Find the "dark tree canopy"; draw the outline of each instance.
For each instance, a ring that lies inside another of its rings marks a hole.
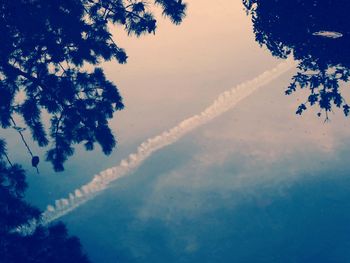
[[[106,78],[102,68],[97,66],[102,62],[115,59],[120,63],[126,63],[127,57],[125,51],[112,40],[111,25],[122,25],[128,34],[140,35],[155,32],[156,22],[152,11],[155,6],[160,6],[164,16],[169,17],[173,23],[180,24],[185,14],[186,5],[180,0],[156,0],[151,3],[140,0],[1,0],[0,8],[0,127],[4,129],[13,128],[18,132],[32,158],[32,166],[37,167],[40,161],[38,156],[34,156],[26,141],[24,131],[28,128],[34,141],[41,147],[49,147],[45,160],[52,162],[55,171],[62,171],[64,162],[74,153],[74,144],[84,143],[86,150],[93,150],[95,142],[99,144],[105,154],[109,154],[116,145],[116,139],[108,125],[108,121],[114,113],[124,107],[121,97],[116,86]],[[27,186],[23,169],[8,158],[5,140],[0,139],[0,262],[5,263],[88,263],[89,261],[83,251],[78,238],[69,236],[65,226],[60,223],[46,227],[40,226],[31,234],[24,236],[14,230],[18,227],[40,217],[40,211],[24,201],[24,192]],[[43,114],[49,118],[48,124],[41,119]]]
[[[319,116],[324,112],[327,118],[333,106],[341,108],[345,115],[349,115],[349,106],[342,95],[339,86],[340,82],[348,82],[350,75],[350,23],[348,16],[350,2],[346,0],[277,0],[273,1],[253,0],[242,0],[252,18],[256,40],[261,46],[266,46],[273,55],[285,59],[289,54],[293,54],[294,58],[299,61],[298,72],[287,89],[285,94],[291,94],[299,88],[310,88],[310,95],[307,100],[298,107],[297,114],[301,114],[308,106],[318,105],[320,109]]]
[[[20,166],[16,164],[8,163],[5,142],[0,139],[0,262],[5,263],[60,263],[64,262],[81,263],[88,263],[89,261],[86,256],[82,251],[79,240],[75,237],[68,236],[67,231],[64,225],[60,223],[49,227],[39,227],[32,235],[22,236],[13,230],[18,226],[27,223],[28,220],[39,217],[40,213],[37,209],[31,206],[23,200],[24,192],[27,186],[24,172]]]
[[[15,115],[22,117],[32,136],[39,146],[50,146],[46,159],[52,163],[56,171],[63,171],[63,164],[74,151],[74,144],[84,143],[86,150],[92,150],[96,142],[100,144],[104,153],[109,155],[116,144],[116,139],[108,125],[108,119],[112,118],[114,112],[123,109],[122,99],[116,86],[106,78],[102,69],[98,65],[104,61],[115,59],[120,63],[125,63],[127,59],[125,51],[114,42],[110,30],[112,24],[123,26],[128,33],[138,35],[155,32],[156,21],[151,11],[156,4],[163,9],[163,15],[168,17],[176,24],[181,22],[185,14],[186,5],[180,0],[155,0],[152,4],[140,0],[2,0],[0,5],[0,124],[2,128],[16,127]],[[50,120],[49,129],[45,128],[41,116],[44,111],[49,114]],[[86,65],[92,65],[94,70],[88,71]]]

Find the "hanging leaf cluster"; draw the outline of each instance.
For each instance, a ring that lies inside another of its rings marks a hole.
[[[349,81],[350,73],[350,50],[346,47],[350,46],[350,23],[348,17],[348,8],[350,8],[350,2],[343,0],[338,1],[330,0],[297,1],[283,0],[267,1],[257,0],[242,0],[247,12],[251,15],[253,24],[256,41],[262,46],[266,47],[275,57],[285,58],[292,54],[299,63],[297,72],[286,91],[287,96],[299,89],[308,89],[310,93],[306,101],[298,107],[296,113],[301,114],[310,106],[318,106],[319,110],[317,114],[319,117],[323,112],[328,120],[328,114],[335,108],[340,108],[347,117],[349,113],[349,105],[346,101],[341,88],[344,83]],[[330,37],[320,36],[316,32],[331,32]]]

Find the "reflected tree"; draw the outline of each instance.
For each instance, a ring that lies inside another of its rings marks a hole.
[[[186,4],[179,0],[156,0],[151,3],[141,0],[5,0],[0,2],[0,123],[2,129],[15,128],[32,158],[32,166],[37,167],[39,163],[39,157],[34,155],[26,142],[24,131],[29,129],[32,139],[41,147],[49,147],[45,160],[52,163],[55,171],[62,171],[64,162],[74,153],[74,145],[82,143],[87,150],[93,150],[96,143],[100,145],[105,154],[109,154],[116,145],[116,139],[108,125],[108,121],[116,111],[121,110],[124,106],[116,85],[107,79],[100,65],[102,62],[114,59],[120,63],[127,63],[127,54],[113,39],[111,30],[125,30],[130,36],[154,33],[156,29],[156,20],[153,13],[156,6],[160,6],[164,16],[169,18],[175,24],[179,24],[185,16]],[[24,170],[8,158],[5,141],[0,138],[0,261],[4,263],[31,263],[64,262],[85,263],[90,262],[82,251],[78,238],[69,236],[63,223],[46,227],[40,226],[30,235],[22,236],[13,229],[40,216],[40,211],[24,201],[24,192],[27,187]],[[42,115],[49,120],[47,125],[43,122]]]
[[[319,105],[318,117],[324,114],[327,121],[328,115],[334,106],[342,109],[345,115],[348,116],[350,108],[340,90],[340,82],[348,82],[350,74],[350,52],[349,48],[350,40],[350,22],[348,18],[348,13],[350,2],[343,0],[317,0],[305,1],[297,0],[293,1],[287,0],[264,1],[256,0],[242,0],[247,12],[251,15],[256,39],[259,44],[266,47],[275,57],[285,58],[291,54],[299,61],[298,70],[286,92],[287,96],[299,89],[309,88],[310,94],[306,101],[299,106],[296,113],[300,114],[310,106]]]
[[[67,231],[64,225],[60,223],[49,227],[39,227],[32,235],[22,236],[13,230],[18,226],[27,223],[28,220],[39,217],[41,212],[27,203],[23,200],[24,192],[27,186],[25,179],[25,174],[23,170],[19,165],[9,162],[4,140],[0,140],[0,236],[0,261],[3,263],[14,263],[18,262],[25,263],[69,262],[80,263],[86,263],[90,262],[82,250],[79,240],[75,237],[68,236]]]
[[[93,150],[95,142],[99,144],[105,154],[110,154],[116,143],[116,139],[108,125],[108,119],[112,118],[114,112],[123,109],[122,99],[116,86],[106,78],[102,68],[98,67],[101,62],[115,59],[120,63],[124,63],[128,60],[125,51],[112,38],[111,25],[118,25],[126,30],[128,34],[140,35],[156,32],[156,20],[152,12],[154,5],[160,6],[164,16],[169,17],[173,23],[180,24],[185,14],[186,5],[180,0],[155,0],[153,4],[140,0],[72,0],[68,1],[58,0],[47,1],[43,0],[4,0],[0,4],[0,124],[2,128],[16,127],[24,130],[16,125],[14,115],[22,117],[34,140],[42,147],[50,145],[46,159],[52,163],[55,170],[60,172],[64,169],[63,164],[74,152],[74,144],[84,143],[86,150]],[[41,117],[43,111],[49,115],[50,126],[46,130]]]

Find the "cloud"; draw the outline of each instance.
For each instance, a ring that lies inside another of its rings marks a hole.
[[[45,225],[67,214],[94,197],[107,188],[109,184],[129,174],[143,163],[147,158],[160,149],[177,141],[189,132],[228,111],[238,103],[253,93],[259,88],[264,86],[272,81],[295,66],[295,62],[289,59],[270,70],[266,71],[252,80],[247,81],[219,95],[217,99],[208,107],[202,112],[184,120],[174,127],[156,136],[145,141],[137,148],[137,152],[129,155],[126,159],[122,160],[118,166],[105,170],[94,176],[93,180],[80,188],[69,194],[69,198],[57,199],[54,206],[50,205],[42,215],[41,220],[37,222],[33,221],[27,226],[19,226],[18,230],[27,233],[33,230],[39,224]]]

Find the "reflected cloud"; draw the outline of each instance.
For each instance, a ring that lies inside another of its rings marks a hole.
[[[306,180],[320,176],[317,180],[321,180],[323,176],[323,170],[332,170],[341,165],[333,162],[337,160],[344,163],[344,155],[341,149],[349,138],[348,130],[350,124],[341,116],[334,116],[332,124],[326,124],[314,118],[312,113],[306,115],[301,119],[289,112],[293,103],[279,92],[279,87],[285,80],[272,83],[268,89],[260,89],[256,94],[245,101],[238,107],[215,120],[211,124],[188,136],[176,145],[184,145],[184,149],[189,148],[197,150],[188,161],[169,171],[161,174],[155,179],[152,190],[138,210],[138,221],[147,222],[156,218],[161,220],[165,225],[179,224],[182,220],[201,217],[219,210],[232,211],[241,206],[245,200],[252,200],[257,207],[264,209],[274,205],[275,201],[288,196],[291,188]],[[264,106],[268,100],[269,107]],[[289,78],[286,73],[283,79]],[[272,118],[265,118],[274,114]]]

